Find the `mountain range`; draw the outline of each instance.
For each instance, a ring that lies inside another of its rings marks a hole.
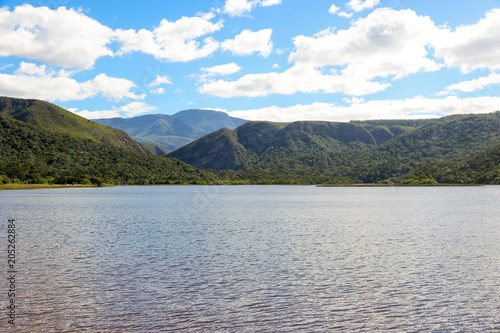
[[[500,145],[500,112],[485,114],[457,115],[437,119],[419,120],[386,120],[344,123],[324,122],[296,122],[290,123],[248,122],[233,130],[223,129],[216,131],[172,152],[166,156],[176,158],[202,169],[230,169],[238,172],[243,178],[268,182],[301,182],[307,180],[315,182],[355,182],[366,183],[386,181],[398,182],[405,178],[411,171],[426,163],[435,164],[472,157]]]
[[[123,130],[140,143],[152,143],[157,145],[168,151],[176,149],[191,142],[196,139],[219,129],[224,128],[233,129],[247,121],[242,119],[231,117],[226,113],[212,110],[206,110],[192,109],[178,112],[172,115],[160,114],[146,115],[129,118],[121,118],[95,119],[94,121],[99,123]],[[162,154],[161,150],[157,153]]]
[[[456,115],[437,119],[354,121],[349,123],[310,121],[287,123],[259,122],[245,122],[233,129],[223,128],[214,131],[164,156],[165,150],[153,143],[140,144],[123,131],[82,118],[51,103],[35,100],[0,97],[0,183],[91,184],[341,184],[364,183],[415,184],[500,184],[500,112],[482,114]],[[188,127],[198,132],[209,131],[215,122],[209,116],[220,117],[219,113],[192,110],[181,114],[177,120],[187,123],[190,117],[195,117]],[[145,124],[150,120],[145,116],[141,118]],[[230,119],[230,126],[235,126],[234,119]]]

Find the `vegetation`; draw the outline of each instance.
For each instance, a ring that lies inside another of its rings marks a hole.
[[[426,164],[419,167],[411,172],[404,178],[403,183],[411,183],[423,181],[426,179],[430,179],[437,183],[450,184],[500,184],[500,144],[495,147],[473,157],[436,164]]]
[[[169,159],[143,153],[90,139],[84,139],[65,134],[48,131],[31,124],[23,123],[17,120],[0,117],[0,179],[2,183],[11,183],[82,184],[95,184],[100,185],[104,183],[117,184],[198,184],[209,183],[215,179],[208,171],[202,171],[175,159]]]
[[[217,180],[216,174],[209,171],[202,171],[178,160],[156,156],[148,153],[146,149],[128,136],[125,132],[92,122],[43,101],[15,99],[2,97],[0,101],[0,184],[63,184],[102,185],[106,183],[113,184],[209,184]]]
[[[111,184],[356,184],[365,183],[425,185],[430,184],[500,184],[500,112],[478,115],[461,115],[432,120],[387,120],[345,123],[313,122],[280,123],[260,122],[248,122],[232,130],[224,128],[211,133],[163,157],[166,152],[155,144],[139,144],[122,131],[89,121],[49,103],[33,100],[2,98],[0,100],[0,185],[12,187],[30,184],[76,184],[84,186]]]
[[[152,143],[144,143],[143,145],[151,154],[159,156],[164,156],[168,154],[170,152],[161,147],[156,144]]]
[[[491,148],[500,143],[500,111],[492,114],[451,116],[439,119],[413,121],[396,120],[342,123],[314,122],[299,122],[288,124],[278,124],[266,122],[248,122],[232,131],[226,129],[215,132],[179,149],[168,155],[177,158],[201,168],[233,169],[238,177],[252,183],[278,184],[359,183],[379,183],[400,184],[404,182],[416,184],[431,184],[445,181],[444,177],[423,175],[416,178],[406,177],[414,170],[425,165],[433,165],[448,161],[455,166],[455,160],[469,157]],[[479,176],[470,178],[479,180]]]

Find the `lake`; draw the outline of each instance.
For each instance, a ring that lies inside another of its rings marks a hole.
[[[440,331],[500,331],[500,186],[476,187],[384,187],[371,188],[292,186],[150,186],[138,187],[77,188],[0,191],[0,203],[2,264],[0,270],[2,292],[0,316],[2,328],[8,327],[7,219],[16,219],[16,332],[327,332],[336,331],[367,332],[392,330],[396,332]]]

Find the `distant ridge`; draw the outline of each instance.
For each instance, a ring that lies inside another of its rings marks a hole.
[[[211,110],[190,109],[178,112],[172,115],[158,114],[150,115],[146,115],[130,118],[119,118],[99,119],[93,120],[99,123],[123,130],[136,140],[142,143],[154,143],[167,150],[174,150],[194,140],[219,129],[224,128],[233,129],[247,121],[245,120],[229,116],[227,113]]]

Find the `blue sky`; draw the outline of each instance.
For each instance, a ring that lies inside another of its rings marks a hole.
[[[303,0],[123,1],[40,0],[36,1],[0,1],[0,95],[47,100],[87,118],[129,117],[151,113],[173,114],[178,111],[191,108],[220,110],[245,119],[279,121],[312,120],[348,121],[353,119],[422,118],[461,113],[485,113],[500,110],[500,0],[469,1],[385,0]]]

